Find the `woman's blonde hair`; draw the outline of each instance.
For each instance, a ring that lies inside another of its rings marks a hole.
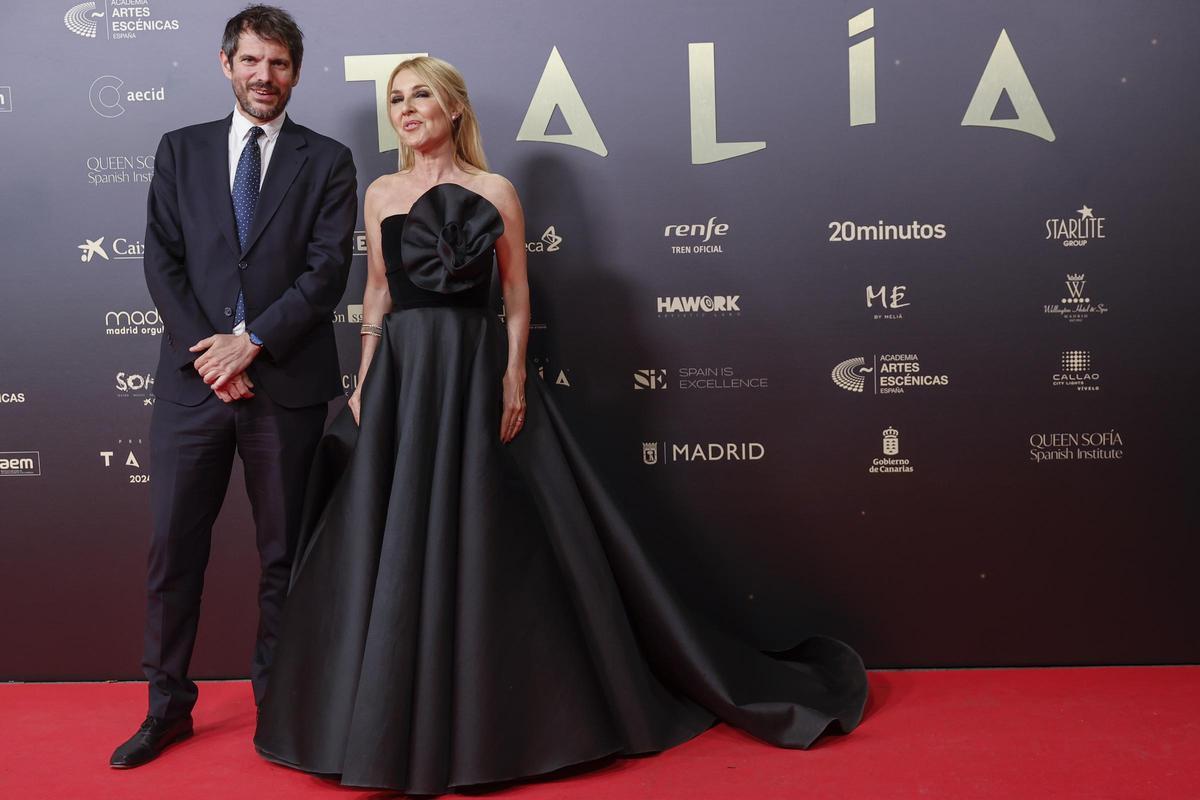
[[[409,70],[415,73],[425,85],[429,86],[436,101],[451,121],[451,134],[454,147],[454,157],[459,166],[471,171],[488,171],[487,163],[482,144],[478,121],[469,99],[464,78],[454,66],[443,60],[428,56],[418,56],[399,63],[392,72],[387,85],[389,98],[394,80],[401,71]],[[411,169],[415,160],[412,148],[400,141],[399,148],[399,167],[401,171]],[[457,120],[453,119],[452,109],[457,109],[460,115]]]

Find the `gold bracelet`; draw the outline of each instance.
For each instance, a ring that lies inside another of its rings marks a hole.
[[[383,325],[367,323],[363,323],[359,332],[363,335],[370,335],[378,337],[382,337],[383,333]]]

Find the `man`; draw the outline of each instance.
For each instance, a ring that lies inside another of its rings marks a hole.
[[[149,553],[147,614],[143,666],[149,682],[149,713],[139,730],[115,751],[109,763],[118,768],[136,767],[155,758],[167,745],[190,736],[197,686],[186,677],[194,644],[212,527],[227,489],[235,450],[242,459],[260,554],[259,623],[250,676],[257,703],[264,695],[295,547],[307,472],[323,427],[328,400],[342,392],[331,313],[344,292],[351,258],[351,239],[357,215],[356,174],[348,148],[295,123],[283,113],[300,73],[303,36],[290,14],[261,4],[248,8],[227,22],[219,58],[237,100],[233,114],[223,119],[170,132],[161,139],[149,194],[144,263],[148,289],[164,321],[151,428],[153,530]]]

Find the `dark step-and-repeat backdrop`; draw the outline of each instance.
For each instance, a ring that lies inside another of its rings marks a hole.
[[[361,189],[397,162],[383,107],[384,79],[403,56],[427,52],[455,63],[467,77],[493,168],[511,178],[525,203],[533,303],[532,359],[648,546],[687,599],[767,648],[819,631],[853,642],[873,667],[1198,662],[1197,521],[1197,144],[1200,5],[1160,0],[809,2],[638,1],[290,2],[308,39],[289,115],[353,148]],[[6,5],[0,26],[0,249],[0,679],[138,677],[149,517],[148,427],[161,320],[145,289],[142,270],[145,196],[162,132],[229,114],[234,100],[217,58],[223,22],[242,7],[226,0],[66,0]],[[254,637],[257,564],[249,507],[237,472],[216,530],[194,671],[207,677],[245,674]],[[350,285],[336,315],[346,391],[354,388],[365,259],[360,231]]]

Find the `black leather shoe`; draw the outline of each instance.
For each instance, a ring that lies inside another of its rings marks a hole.
[[[121,769],[137,767],[152,761],[170,744],[187,739],[193,735],[193,723],[190,715],[167,721],[149,715],[134,735],[116,749],[110,759],[110,767]]]

